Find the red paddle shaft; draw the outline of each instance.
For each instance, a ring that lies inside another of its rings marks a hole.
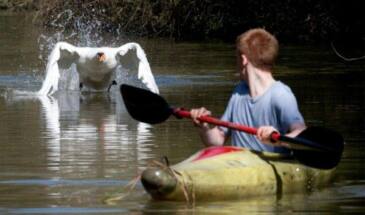
[[[250,127],[237,124],[231,122],[223,121],[220,120],[209,116],[203,116],[198,118],[199,121],[206,122],[212,124],[229,128],[245,132],[250,134],[255,135],[257,134],[257,129],[255,128]],[[180,109],[173,109],[173,114],[178,117],[189,118],[191,118],[191,115],[189,111],[182,110]],[[275,132],[271,135],[272,140],[277,141],[279,141],[281,137],[281,135],[279,133]]]
[[[273,142],[278,141],[287,142],[285,143],[290,143],[291,148],[302,149],[318,150],[327,151],[333,151],[333,149],[327,146],[323,145],[321,145],[308,139],[297,137],[294,138],[285,136],[277,132],[273,132],[271,135],[271,138]],[[231,123],[232,122],[222,121],[217,119],[209,116],[203,116],[198,118],[198,120],[212,124],[229,128],[248,133],[248,134],[257,135],[257,129],[239,124]],[[178,117],[189,118],[191,118],[191,115],[189,111],[187,111],[177,108],[173,109],[172,110],[174,115]]]

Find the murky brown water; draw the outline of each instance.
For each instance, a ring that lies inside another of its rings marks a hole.
[[[0,213],[37,214],[61,214],[80,213],[87,214],[130,213],[223,214],[254,213],[313,212],[334,213],[364,212],[365,208],[362,204],[365,197],[365,72],[365,61],[345,65],[329,50],[316,47],[283,47],[276,77],[290,85],[297,96],[300,108],[308,124],[334,128],[343,134],[347,143],[342,161],[339,166],[335,182],[327,188],[307,194],[286,195],[280,198],[270,196],[230,202],[204,202],[191,206],[181,203],[151,201],[139,183],[134,191],[114,204],[107,204],[104,200],[114,196],[122,196],[128,193],[122,188],[154,160],[158,160],[165,154],[172,164],[183,160],[202,147],[196,132],[190,121],[171,118],[164,123],[152,126],[135,121],[127,114],[119,93],[115,89],[111,95],[70,92],[62,92],[55,96],[39,98],[25,95],[16,95],[16,91],[36,91],[40,87],[44,72],[45,62],[39,59],[40,51],[39,36],[43,30],[29,24],[30,17],[0,15]],[[205,106],[219,116],[222,112],[237,78],[234,74],[234,52],[232,44],[218,43],[176,43],[166,40],[137,40],[145,49],[162,94],[171,104],[188,108]]]

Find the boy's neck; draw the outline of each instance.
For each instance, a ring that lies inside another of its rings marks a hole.
[[[247,68],[247,80],[246,80],[249,87],[250,92],[250,96],[253,98],[263,95],[272,85],[275,81],[270,71],[265,71],[249,65]]]

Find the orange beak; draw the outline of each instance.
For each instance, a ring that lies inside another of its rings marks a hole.
[[[98,54],[97,52],[97,57],[99,61],[100,62],[104,62],[106,59],[106,57],[104,53],[103,52],[99,52]]]

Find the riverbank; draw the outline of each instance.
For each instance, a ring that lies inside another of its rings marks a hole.
[[[196,40],[217,39],[231,41],[240,33],[247,29],[254,27],[264,27],[278,37],[281,42],[308,43],[318,43],[339,40],[353,41],[363,37],[365,33],[363,26],[365,19],[363,11],[365,3],[361,1],[345,1],[308,0],[298,1],[284,0],[280,2],[249,0],[243,2],[238,0],[227,1],[223,0],[212,1],[208,0],[175,0],[169,1],[157,0],[105,0],[83,1],[59,0],[0,0],[0,9],[8,11],[36,11],[35,16],[38,23],[50,28],[62,26],[67,29],[80,29],[80,24],[87,25],[91,22],[98,22],[100,31],[109,32],[116,32],[120,31],[137,36],[158,37],[169,37],[179,40]]]
[[[0,11],[7,12],[18,12],[31,11],[35,11],[39,9],[39,1],[37,0],[0,0]]]

